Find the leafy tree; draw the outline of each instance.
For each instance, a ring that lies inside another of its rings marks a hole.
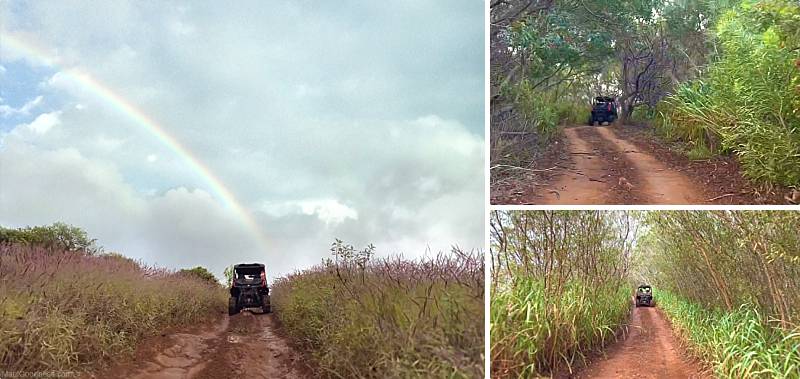
[[[60,222],[47,226],[39,226],[13,229],[0,227],[0,243],[16,243],[36,245],[41,245],[50,248],[58,248],[73,252],[83,252],[94,254],[103,250],[96,245],[96,239],[90,238],[86,232],[81,228]]]

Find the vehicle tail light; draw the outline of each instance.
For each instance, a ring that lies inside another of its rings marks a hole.
[[[611,111],[611,103],[608,103],[608,111]]]
[[[261,274],[262,286],[266,287],[266,276],[265,271],[262,271]]]

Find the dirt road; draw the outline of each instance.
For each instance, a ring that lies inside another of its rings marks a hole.
[[[612,127],[581,126],[564,129],[568,153],[571,158],[567,168],[563,169],[549,188],[539,190],[536,203],[543,204],[695,204],[704,202],[702,194],[690,178],[661,163],[658,159],[647,153],[639,150],[635,145],[617,136]]]
[[[96,377],[123,377],[137,379],[173,379],[186,378],[209,379],[238,377],[247,378],[284,378],[288,379],[309,377],[303,368],[298,354],[292,350],[285,340],[275,333],[275,316],[271,314],[261,314],[245,311],[229,318],[226,316],[215,324],[198,327],[189,332],[169,333],[145,342],[140,348],[135,361],[112,368]]]
[[[634,309],[629,327],[629,333],[625,339],[610,347],[605,353],[605,357],[590,364],[586,369],[579,373],[578,378],[587,378],[611,379],[622,378],[697,379],[710,377],[702,373],[699,366],[685,357],[673,335],[670,326],[656,308],[642,307]]]

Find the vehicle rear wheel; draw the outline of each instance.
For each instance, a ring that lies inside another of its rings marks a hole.
[[[237,298],[235,297],[231,297],[229,298],[229,302],[228,309],[229,315],[234,315],[238,314],[240,309],[238,307]]]

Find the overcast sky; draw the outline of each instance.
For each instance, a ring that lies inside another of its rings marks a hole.
[[[363,2],[334,1],[237,2],[191,2],[181,5],[159,1],[85,1],[21,2],[0,0],[0,226],[15,227],[63,222],[83,227],[106,248],[154,264],[176,268],[204,265],[219,275],[225,266],[243,261],[266,262],[273,276],[319,263],[336,236],[357,246],[375,243],[379,254],[400,253],[412,257],[458,245],[469,250],[483,245],[484,2],[479,0]],[[224,201],[201,173],[128,114],[69,73],[83,72],[158,123],[227,186],[255,223],[266,244],[259,243],[240,215]]]

